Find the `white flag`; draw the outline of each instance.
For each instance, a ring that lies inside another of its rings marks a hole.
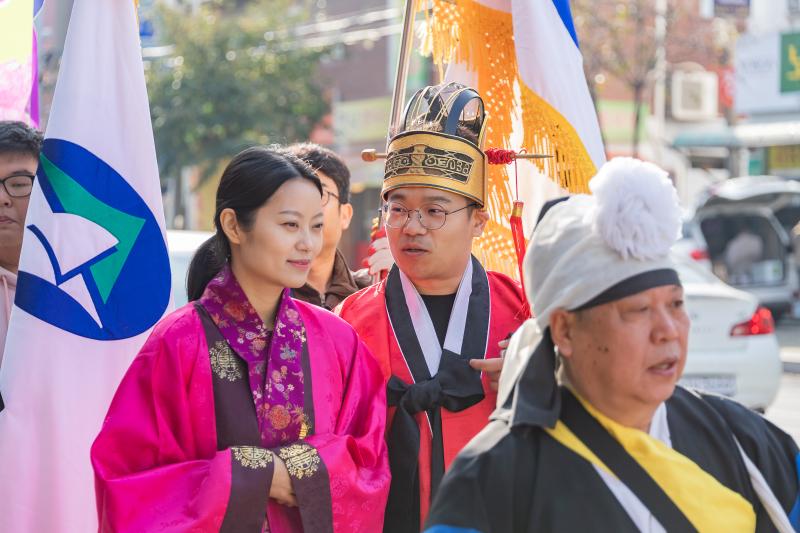
[[[86,533],[97,530],[93,474],[88,453],[118,384],[154,324],[163,316],[170,306],[170,278],[160,186],[143,71],[134,0],[75,0],[34,190],[28,211],[17,288],[0,375],[0,390],[6,405],[0,416],[0,532]]]

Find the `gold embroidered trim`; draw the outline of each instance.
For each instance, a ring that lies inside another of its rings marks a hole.
[[[311,429],[311,425],[307,415],[304,414],[299,434],[299,439],[304,440],[308,435]]]
[[[304,443],[300,444],[294,444],[280,449],[279,454],[280,458],[285,462],[289,475],[298,479],[302,479],[313,475],[319,470],[320,458],[316,449],[309,445]]]
[[[389,153],[385,167],[385,179],[408,174],[419,175],[426,175],[430,174],[439,177],[445,177],[466,183],[469,179],[475,160],[468,155],[452,150],[446,150],[419,144],[408,147],[398,149]]]
[[[212,370],[220,379],[227,380],[232,382],[242,378],[243,374],[236,355],[225,341],[216,341],[214,345],[209,350],[210,359]]]
[[[244,467],[254,469],[265,468],[273,462],[273,455],[271,451],[260,447],[243,446],[232,447],[233,455],[237,462]]]

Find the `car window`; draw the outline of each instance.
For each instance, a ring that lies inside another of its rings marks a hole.
[[[788,205],[776,211],[775,215],[780,224],[786,229],[788,233],[791,233],[793,228],[800,222],[800,206],[796,205]]]
[[[723,260],[728,244],[742,232],[746,230],[756,234],[762,240],[763,248],[763,255],[765,259],[783,259],[785,252],[785,247],[782,240],[785,233],[777,224],[774,217],[743,209],[740,213],[733,213],[727,212],[704,217],[700,223],[700,228],[708,247],[712,261]]]

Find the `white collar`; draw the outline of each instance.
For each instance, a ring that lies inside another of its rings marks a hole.
[[[400,278],[407,307],[431,377],[435,376],[438,371],[442,350],[431,318],[422,298],[409,278],[400,270]],[[461,353],[470,298],[472,291],[473,264],[470,257],[461,279],[451,313],[445,338],[444,349],[457,354]]]
[[[662,402],[655,411],[651,422],[648,434],[652,437],[658,439],[668,446],[672,447],[670,431],[668,424],[666,403]]]

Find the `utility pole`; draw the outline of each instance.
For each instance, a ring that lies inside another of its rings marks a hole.
[[[663,165],[663,150],[665,135],[665,111],[666,105],[665,101],[666,83],[666,40],[668,0],[655,0],[656,6],[654,34],[656,42],[656,60],[654,72],[653,113],[656,125],[653,132],[654,159],[657,164]]]

